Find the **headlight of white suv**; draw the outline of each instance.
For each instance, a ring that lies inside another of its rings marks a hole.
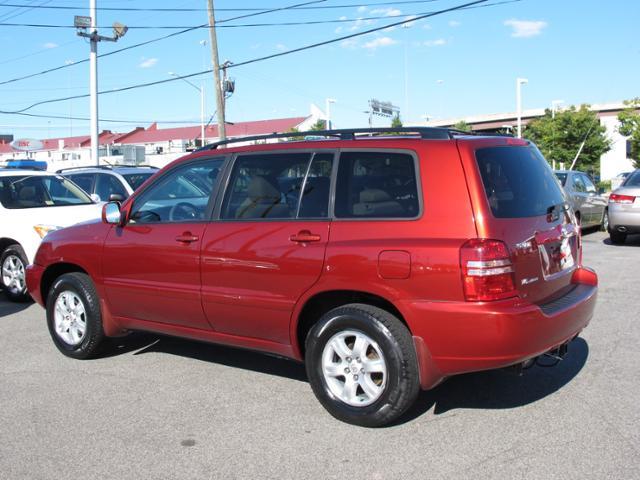
[[[44,225],[40,224],[33,227],[36,232],[40,237],[42,239],[50,232],[58,230],[62,228],[64,228],[63,227],[51,225]]]

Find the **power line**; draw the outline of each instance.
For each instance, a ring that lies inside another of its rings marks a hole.
[[[301,47],[229,65],[225,68],[234,68],[311,49],[330,44],[365,35],[407,23],[406,19],[374,28]],[[185,75],[172,77],[165,79],[99,92],[101,95],[126,91],[163,84],[211,73],[212,69],[206,70]],[[41,105],[60,102],[88,97],[88,94],[79,95],[41,101],[19,110],[13,111],[0,111],[0,113],[7,114],[19,114]],[[476,0],[471,2],[442,10],[422,15],[411,19],[412,22],[447,13],[487,2],[489,0]]]
[[[295,26],[303,26],[327,24],[348,23],[353,23],[361,21],[365,21],[398,18],[405,18],[405,22],[411,21],[413,18],[433,12],[410,13],[394,15],[390,15],[352,18],[344,18],[325,20],[295,21],[289,22],[254,23],[250,24],[217,25],[213,28],[241,28],[264,27]],[[184,26],[170,25],[158,26],[128,26],[129,30],[136,29],[182,29],[186,28],[203,29],[212,28],[208,25],[200,26]],[[47,28],[77,28],[70,25],[48,24],[28,24],[6,23],[0,23],[0,26]],[[484,7],[520,2],[524,0],[504,0],[504,1],[493,3]],[[471,9],[480,7],[468,7],[463,9]],[[110,27],[98,27],[101,28],[112,28]]]
[[[296,8],[302,10],[333,9],[388,6],[433,3],[441,0],[404,0],[406,1],[375,2],[321,6],[303,6]],[[200,8],[154,7],[150,8],[132,7],[98,7],[97,11],[117,11],[140,12],[203,12],[208,9]],[[31,8],[36,8],[56,10],[85,10],[85,7],[75,6],[51,5],[32,6]],[[216,8],[216,11],[235,12],[258,12],[264,10],[264,8]],[[0,7],[26,7],[29,5],[19,4],[7,4],[0,4]]]
[[[187,120],[162,121],[152,120],[135,120],[113,119],[102,119],[101,117],[100,122],[111,123],[134,124],[148,124],[152,123],[165,124],[196,124],[200,121],[195,120],[191,121]],[[34,118],[56,119],[69,120],[90,121],[90,118],[65,115],[58,115],[54,114],[50,115],[43,114],[21,113],[10,113],[10,114]],[[0,112],[0,114],[4,114],[6,112]]]
[[[98,55],[98,58],[102,58],[163,40],[187,33],[201,28],[208,27],[208,23],[198,26],[192,27],[149,40]],[[3,85],[20,81],[50,73],[81,64],[90,61],[86,58],[71,63],[48,69],[38,72],[7,80],[0,82],[0,85]],[[324,2],[325,0],[316,0],[294,5],[267,10],[263,10],[259,12],[238,16],[218,21],[218,23],[228,22],[275,12],[294,9],[301,6]]]

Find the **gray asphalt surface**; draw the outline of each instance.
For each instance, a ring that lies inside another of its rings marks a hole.
[[[416,407],[395,426],[374,430],[345,425],[327,414],[313,396],[301,365],[267,356],[210,345],[149,335],[136,335],[118,343],[111,356],[89,361],[74,361],[59,354],[48,337],[43,311],[38,305],[14,305],[0,299],[0,479],[205,479],[212,478],[425,479],[569,479],[638,478],[640,467],[640,376],[636,370],[640,360],[640,236],[632,237],[626,246],[611,246],[602,232],[585,235],[585,263],[596,268],[602,285],[595,317],[583,336],[572,343],[567,358],[555,368],[534,367],[519,378],[501,370],[455,377],[432,391],[422,393]]]

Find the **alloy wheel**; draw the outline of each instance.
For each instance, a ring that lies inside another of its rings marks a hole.
[[[25,275],[25,267],[21,259],[15,255],[8,255],[5,259],[2,265],[2,281],[5,287],[12,293],[17,295],[22,293],[25,289],[26,284]]]
[[[78,295],[71,291],[66,290],[60,293],[55,301],[54,316],[54,327],[56,335],[67,344],[71,346],[75,346],[81,343],[84,339],[87,327],[87,316],[84,304]]]
[[[381,349],[375,341],[361,331],[353,330],[347,330],[338,333],[331,337],[324,347],[322,355],[322,372],[326,383],[332,394],[350,406],[362,407],[373,404],[383,394],[387,381],[387,366]]]

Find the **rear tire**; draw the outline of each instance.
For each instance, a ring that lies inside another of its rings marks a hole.
[[[5,296],[11,301],[16,302],[26,302],[30,300],[30,296],[27,290],[26,281],[26,268],[28,264],[25,252],[21,246],[17,244],[13,244],[5,249],[0,258],[0,268],[1,270],[0,279]]]
[[[609,234],[611,242],[616,245],[621,245],[625,243],[628,234],[614,231],[610,231]]]
[[[419,392],[419,378],[417,357],[410,332],[400,320],[385,310],[365,304],[350,304],[330,310],[315,324],[307,336],[305,357],[307,374],[314,393],[326,410],[337,419],[351,424],[368,427],[381,427],[400,417],[414,402]]]
[[[66,356],[78,359],[86,359],[96,355],[105,337],[103,329],[98,296],[93,283],[89,276],[83,273],[74,272],[62,275],[54,283],[48,295],[46,304],[47,322],[50,334],[55,345]]]

